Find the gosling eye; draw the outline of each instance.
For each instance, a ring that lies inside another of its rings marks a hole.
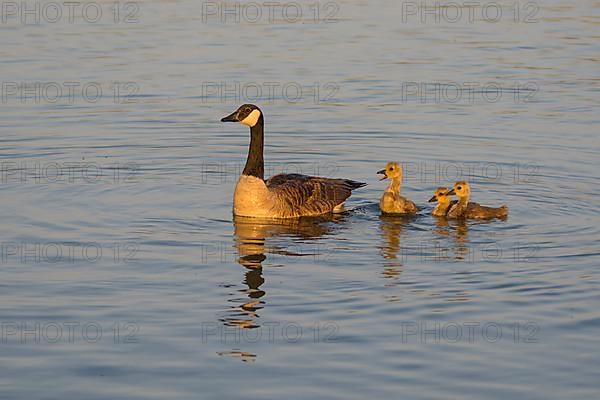
[[[390,167],[390,171],[393,171],[394,169],[394,167]]]
[[[457,190],[462,190],[462,188],[463,187],[459,186],[458,185]]]

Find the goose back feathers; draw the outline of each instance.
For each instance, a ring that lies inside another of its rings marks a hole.
[[[319,215],[330,212],[342,205],[351,194],[353,190],[364,186],[367,184],[347,179],[337,179],[325,178],[295,174],[281,174],[272,177],[266,181],[266,185],[271,193],[275,201],[275,208],[279,214],[289,217],[315,215]]]
[[[347,179],[335,179],[316,177],[297,174],[281,174],[272,177],[266,181],[253,176],[242,175],[237,183],[234,195],[234,214],[240,216],[249,216],[269,218],[291,218],[305,216],[316,216],[338,211],[345,201],[351,194],[353,190],[364,186],[366,184]]]

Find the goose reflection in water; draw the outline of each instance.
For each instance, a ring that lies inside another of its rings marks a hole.
[[[237,253],[237,262],[246,269],[245,276],[243,283],[248,287],[238,291],[245,294],[245,298],[234,298],[229,301],[239,304],[227,311],[227,315],[220,320],[226,325],[238,327],[244,329],[251,329],[259,327],[258,320],[260,310],[265,306],[264,297],[266,293],[261,287],[265,281],[263,274],[263,263],[267,258],[267,254],[273,254],[296,259],[302,256],[316,256],[313,252],[288,251],[288,247],[298,251],[298,245],[294,239],[317,240],[334,230],[336,224],[345,220],[343,215],[335,214],[330,216],[316,217],[305,217],[297,219],[263,219],[234,216],[234,230],[235,246]],[[279,240],[277,244],[269,243],[269,239],[288,238],[292,239],[288,245]]]

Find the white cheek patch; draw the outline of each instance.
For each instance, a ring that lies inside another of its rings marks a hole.
[[[254,109],[248,116],[239,122],[250,127],[253,127],[258,122],[259,118],[261,115],[260,111]]]

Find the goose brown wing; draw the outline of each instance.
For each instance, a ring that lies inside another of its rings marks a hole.
[[[318,215],[330,212],[338,205],[344,202],[351,194],[352,190],[365,186],[365,183],[358,182],[346,179],[338,179],[324,178],[295,174],[282,174],[271,177],[266,183],[268,188],[274,199],[278,213],[288,217],[299,216]]]

